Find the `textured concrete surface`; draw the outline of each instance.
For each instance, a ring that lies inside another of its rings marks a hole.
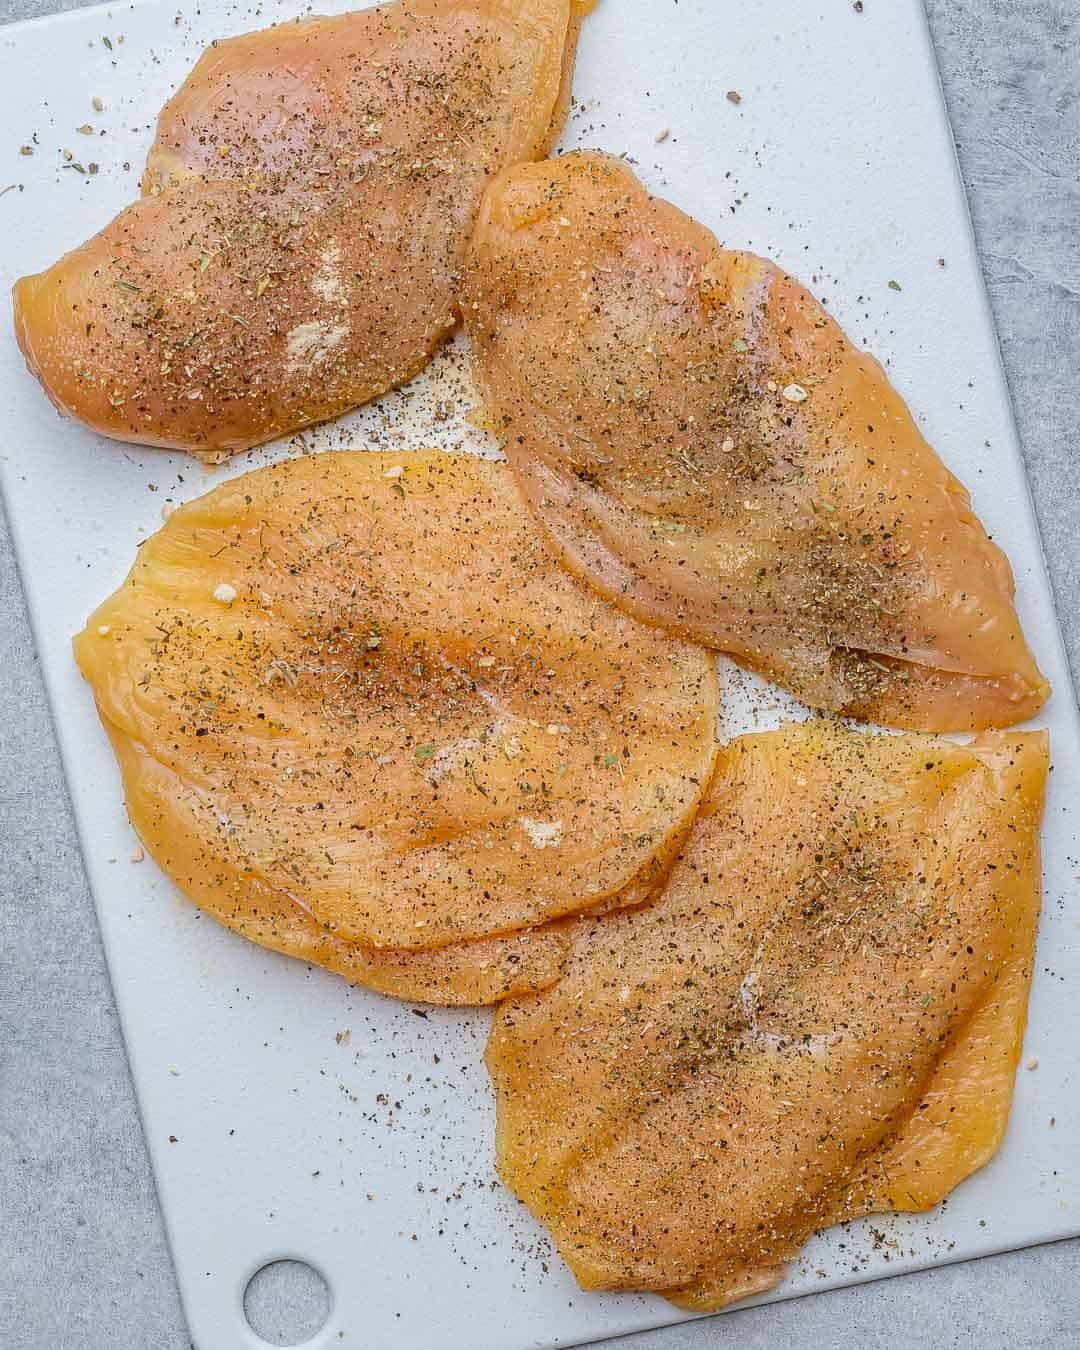
[[[0,1346],[5,1350],[189,1350],[93,915],[6,529],[0,520],[0,1046]],[[1080,671],[1080,461],[1074,439],[1080,416],[1080,58],[1080,4],[1075,0],[926,0],[1074,674]],[[621,1340],[620,1350],[703,1350],[736,1344],[743,1350],[787,1347],[934,1350],[977,1345],[987,1350],[1080,1347],[1080,1239]],[[0,21],[72,7],[54,0],[0,0]]]

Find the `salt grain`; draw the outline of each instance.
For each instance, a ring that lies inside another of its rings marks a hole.
[[[561,843],[563,827],[561,819],[549,822],[523,816],[518,819],[518,823],[528,836],[534,848],[540,850],[550,847],[556,847]]]

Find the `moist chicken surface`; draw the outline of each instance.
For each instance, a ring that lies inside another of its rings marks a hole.
[[[822,1226],[874,1211],[927,1209],[994,1153],[1004,1133],[1024,1023],[1039,902],[1038,836],[1048,755],[1045,733],[985,733],[968,747],[919,736],[867,735],[818,721],[740,738],[722,750],[714,783],[659,900],[635,911],[575,923],[568,971],[551,990],[500,1004],[486,1054],[498,1103],[497,1156],[501,1178],[549,1228],[577,1279],[588,1289],[657,1290],[686,1308],[712,1309],[774,1285],[807,1238]]]
[[[327,965],[344,959],[330,938],[384,951],[371,980],[386,969],[385,951],[423,951],[509,936],[584,909],[639,900],[670,859],[706,787],[715,754],[716,678],[711,655],[637,623],[565,573],[530,515],[506,465],[432,452],[399,455],[346,452],[301,458],[234,478],[181,509],[141,549],[126,582],[91,616],[74,649],[124,767],[129,813],[154,856],[192,898],[251,934],[270,921],[293,942],[329,943]],[[545,968],[529,975],[514,945],[447,954],[447,959],[485,962],[491,992],[547,981],[562,940],[549,932],[532,951]],[[349,959],[361,977],[364,954]]]
[[[487,194],[470,251],[464,310],[489,421],[501,436],[518,479],[569,567],[637,617],[721,649],[813,705],[899,727],[936,731],[1009,725],[1033,715],[1049,693],[1020,632],[1009,564],[975,517],[966,491],[932,451],[876,360],[855,347],[801,284],[761,257],[721,248],[711,232],[645,189],[623,162],[600,154],[573,154],[504,172]]]
[[[405,381],[423,367],[452,326],[464,251],[485,182],[508,163],[542,154],[562,124],[581,8],[576,0],[405,0],[346,15],[283,24],[211,46],[161,114],[143,182],[144,195],[91,240],[15,287],[15,329],[28,363],[57,407],[105,436],[219,457],[336,416]]]

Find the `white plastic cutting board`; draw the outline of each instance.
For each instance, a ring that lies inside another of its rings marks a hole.
[[[497,1184],[492,1163],[493,1106],[481,1060],[486,1014],[415,1011],[239,941],[184,903],[149,861],[135,864],[115,767],[68,646],[90,608],[122,580],[138,541],[160,524],[162,503],[197,496],[218,479],[185,458],[105,442],[57,417],[21,364],[5,304],[0,321],[3,484],[185,1305],[197,1350],[263,1346],[243,1320],[242,1291],[253,1270],[280,1255],[309,1260],[325,1274],[334,1297],[329,1323],[309,1344],[375,1350],[512,1350],[570,1344],[679,1319],[661,1299],[580,1294],[539,1228]],[[872,1222],[884,1245],[863,1226],[814,1240],[774,1299],[1080,1232],[1080,1177],[1074,1134],[1080,1060],[1076,884],[1080,848],[1069,804],[1080,800],[1077,718],[920,0],[868,0],[861,15],[848,0],[602,0],[584,28],[574,89],[578,104],[564,140],[629,154],[647,183],[713,227],[727,244],[763,250],[806,280],[853,335],[886,361],[931,441],[972,491],[979,514],[1013,560],[1025,630],[1057,692],[1039,722],[1051,726],[1055,763],[1045,835],[1045,903],[1027,1046],[1039,1069],[1020,1073],[1009,1136],[997,1159],[931,1216]],[[86,238],[132,197],[157,110],[208,40],[303,13],[299,0],[234,6],[151,1],[0,29],[0,189],[0,251],[4,285]],[[436,420],[435,401],[468,402],[457,354],[390,402],[305,439],[308,447],[369,444],[404,422],[412,444],[486,447],[461,419]],[[63,166],[62,150],[101,169],[94,177]],[[233,461],[228,474],[273,457],[262,451]]]

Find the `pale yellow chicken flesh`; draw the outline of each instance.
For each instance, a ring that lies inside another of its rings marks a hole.
[[[485,1005],[510,995],[546,988],[559,977],[569,949],[569,926],[565,919],[498,937],[426,949],[375,948],[343,939],[319,923],[294,893],[269,885],[255,869],[224,853],[217,857],[206,845],[215,828],[212,802],[175,771],[148,754],[127,735],[106,724],[122,774],[126,806],[140,838],[155,861],[199,907],[229,929],[265,947],[330,970],[351,982],[399,998],[442,1005]]]
[[[268,885],[255,868],[244,868],[236,858],[214,855],[206,841],[217,829],[213,801],[106,721],[106,728],[121,770],[127,811],[150,855],[196,904],[226,927],[257,944],[330,970],[351,982],[398,998],[446,1006],[489,1005],[509,996],[543,989],[558,980],[570,949],[570,920],[562,919],[498,936],[425,949],[373,947],[344,939],[317,921],[295,893]],[[635,882],[588,912],[601,913],[644,903],[656,891],[657,877],[669,860],[666,856],[651,864]]]
[[[515,473],[569,567],[638,617],[721,649],[815,705],[899,727],[932,731],[1011,725],[1033,714],[1049,693],[1020,632],[1009,565],[973,513],[967,492],[931,450],[876,360],[855,347],[803,286],[762,257],[722,249],[709,231],[645,189],[624,163],[599,154],[575,154],[508,170],[489,188],[470,249],[464,308],[478,381]]]
[[[771,1286],[811,1233],[836,1221],[872,1211],[927,1209],[994,1153],[1004,1133],[1024,1023],[1039,902],[1038,834],[1048,757],[1045,733],[986,733],[968,747],[916,736],[865,735],[820,721],[744,737],[722,750],[714,784],[659,900],[635,912],[575,924],[572,955],[563,979],[546,992],[500,1005],[486,1055],[498,1101],[497,1158],[503,1180],[551,1230],[563,1256],[586,1289],[655,1289],[684,1306],[709,1310]]]
[[[501,947],[458,949],[413,978],[446,985],[446,1001],[479,1001],[549,981],[565,947],[557,929],[515,945],[519,931],[605,904],[638,902],[669,862],[708,782],[715,753],[716,679],[710,655],[636,623],[561,570],[504,465],[432,452],[397,455],[353,452],[306,457],[240,476],[176,512],[142,548],[126,583],[92,615],[74,650],[122,761],[131,820],[163,867],[199,904],[271,945],[319,944],[323,964],[350,962],[354,977],[384,988],[407,977],[392,966],[404,953],[507,938]],[[391,952],[341,955],[338,941]]]
[[[569,0],[403,0],[359,12],[280,25],[210,47],[162,113],[143,184],[145,195],[90,241],[15,287],[15,326],[26,361],[58,408],[106,436],[220,457],[345,412],[416,374],[451,329],[465,247],[485,182],[508,163],[541,155],[562,121],[581,5]]]

